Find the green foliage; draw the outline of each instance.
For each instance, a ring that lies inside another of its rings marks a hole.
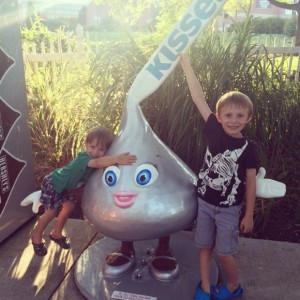
[[[35,70],[30,63],[26,65],[26,80],[30,113],[30,124],[35,154],[39,161],[49,164],[53,167],[58,166],[70,159],[78,150],[87,130],[96,125],[106,126],[117,132],[121,117],[124,101],[134,78],[146,63],[157,48],[161,40],[157,34],[134,37],[128,35],[124,38],[102,41],[88,59],[76,62],[48,64]],[[203,86],[208,102],[213,109],[218,98],[224,93],[230,90],[240,90],[251,97],[255,107],[253,120],[246,130],[246,134],[258,144],[262,166],[266,168],[268,177],[284,182],[288,188],[285,200],[294,210],[296,218],[300,219],[299,191],[300,183],[298,173],[299,168],[300,138],[299,123],[300,107],[300,86],[298,82],[290,82],[282,75],[281,65],[269,57],[268,53],[262,48],[258,52],[252,40],[255,23],[249,17],[246,22],[237,27],[225,40],[208,28],[190,48],[189,54],[194,70]],[[193,103],[181,69],[179,65],[156,92],[141,103],[142,109],[150,125],[160,138],[167,145],[197,173],[202,163],[205,147],[205,142],[202,132],[203,121]],[[267,218],[267,212],[283,200],[268,201],[259,199],[257,203],[257,218]]]
[[[203,122],[192,101],[180,67],[166,81],[162,86],[155,94],[151,96],[151,104],[145,113],[158,134],[167,145],[168,145],[197,173],[202,163],[202,159],[204,156],[205,142],[201,130]],[[213,109],[216,101],[226,91],[234,89],[239,89],[245,91],[245,82],[248,76],[247,71],[253,64],[253,60],[249,60],[248,56],[253,48],[249,41],[251,36],[249,29],[245,27],[241,27],[237,33],[230,37],[224,46],[222,37],[217,34],[212,34],[210,30],[203,34],[190,49],[190,59],[202,84],[209,103]],[[146,103],[142,107],[148,107]]]
[[[155,0],[130,0],[126,1],[120,0],[110,0],[108,6],[106,0],[94,0],[95,4],[104,5],[109,7],[109,15],[113,17],[117,20],[122,24],[126,24],[131,26],[136,24],[136,22],[140,19],[141,15],[151,7],[155,6],[156,2]]]
[[[284,23],[283,34],[284,34],[288,36],[292,36],[291,37],[295,36],[296,32],[296,20],[295,18],[291,18],[291,19],[286,20],[285,25]]]
[[[251,44],[253,22],[249,19],[243,27],[239,27],[235,33],[228,37],[228,40],[224,43],[218,35],[212,35],[209,30],[190,48],[190,58],[199,79],[203,86],[209,104],[213,108],[218,98],[224,93],[230,90],[239,90],[250,96],[255,106],[255,112],[253,120],[246,130],[246,134],[258,144],[260,157],[261,165],[266,168],[268,177],[284,182],[287,186],[287,196],[283,199],[267,202],[261,199],[257,200],[256,215],[257,220],[263,219],[267,222],[268,216],[267,212],[282,201],[288,201],[295,209],[295,218],[299,221],[299,209],[297,192],[300,182],[297,173],[300,166],[299,159],[300,134],[299,127],[300,104],[299,100],[300,86],[298,82],[287,82],[281,71],[281,64],[276,64],[264,49],[255,52],[256,45]],[[159,137],[196,172],[198,172],[204,155],[205,143],[201,130],[204,123],[195,108],[179,67],[166,81],[158,91],[151,96],[143,106],[146,115]]]
[[[49,30],[54,31],[58,31],[62,30],[64,31],[66,30],[73,31],[75,30],[77,25],[78,25],[78,18],[73,17],[75,18],[71,18],[65,19],[66,18],[48,19],[43,21],[43,23]]]
[[[36,15],[33,19],[30,19],[30,25],[27,27],[22,27],[21,30],[22,37],[24,41],[29,42],[34,42],[38,44],[39,44],[44,41],[53,40],[55,37],[55,33],[50,31],[42,22],[41,18],[40,17]]]
[[[160,39],[161,39],[170,31],[173,26],[183,14],[191,2],[190,0],[184,0],[180,1],[174,0],[171,0],[167,1],[159,1],[159,13],[156,19],[156,34],[160,35]]]
[[[82,98],[85,92],[80,91],[82,82],[80,76],[81,70],[68,63],[55,63],[46,65],[44,68],[34,69],[30,64],[26,64],[26,77],[27,93],[29,108],[29,124],[31,131],[33,147],[36,160],[40,163],[47,169],[54,168],[72,159],[80,147],[86,130],[90,124],[86,125],[88,121],[87,117],[90,104],[87,97]]]
[[[271,17],[267,18],[257,18],[253,19],[253,27],[252,32],[258,34],[284,34],[289,36],[293,36],[295,35],[296,27],[296,21],[293,17],[293,19],[285,19],[278,17]],[[244,23],[248,21],[247,20],[243,22],[237,22],[230,25],[229,30],[231,32],[242,26],[244,26]]]
[[[87,85],[95,95],[93,105],[94,109],[90,113],[90,119],[99,122],[107,127],[111,128],[115,132],[117,131],[122,113],[123,103],[127,93],[131,85],[133,79],[139,70],[140,66],[146,63],[146,58],[141,54],[138,45],[131,39],[123,40],[117,41],[111,41],[102,43],[100,48],[95,54],[90,65],[89,74],[87,82]]]
[[[253,0],[242,0],[244,1],[236,0],[227,0],[224,6],[224,10],[232,15],[234,15],[241,11],[248,11],[251,5],[252,1]]]
[[[73,41],[74,43],[74,38],[70,32],[65,32],[64,28],[60,27],[56,27],[54,31],[51,31],[50,28],[45,25],[42,20],[39,16],[35,15],[34,19],[30,19],[30,26],[21,28],[21,32],[23,43],[27,46],[31,47],[33,43],[37,46],[37,51],[40,52],[41,48],[41,43],[45,43],[45,50],[48,51],[50,47],[49,42],[57,42],[57,41],[61,42],[62,48],[64,50],[66,50],[68,41]]]
[[[165,36],[190,4],[191,4],[192,0],[143,0],[131,0],[127,1],[121,0],[111,0],[109,3],[109,14],[121,23],[131,25],[129,26],[134,26],[144,12],[151,10],[155,13],[157,13],[154,26],[156,28],[156,32],[162,36]],[[241,11],[248,11],[252,0],[246,0],[242,1],[238,0],[227,0],[224,6],[224,10],[233,15]],[[102,0],[94,0],[95,3],[101,5],[106,5],[108,1]]]

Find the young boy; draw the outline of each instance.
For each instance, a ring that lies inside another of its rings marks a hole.
[[[62,208],[58,215],[54,228],[48,237],[64,249],[69,249],[71,245],[67,242],[67,238],[62,235],[63,228],[69,216],[75,208],[75,203],[77,191],[85,184],[95,168],[104,168],[114,164],[123,165],[130,165],[136,162],[136,156],[127,153],[123,153],[117,156],[104,156],[107,150],[111,144],[114,136],[108,129],[100,127],[96,127],[87,134],[85,145],[86,151],[79,153],[75,159],[66,166],[55,170],[46,176],[43,180],[41,187],[41,202],[44,206],[45,212],[38,221],[31,235],[31,239],[35,254],[39,256],[46,256],[47,250],[43,237],[44,231],[50,222],[57,214],[57,208],[62,204]]]
[[[197,185],[198,207],[198,213],[194,241],[199,248],[200,272],[201,281],[196,290],[194,300],[209,300],[211,296],[216,300],[237,298],[242,296],[243,290],[239,282],[236,263],[233,255],[237,253],[239,230],[244,233],[250,232],[253,228],[253,215],[256,192],[256,171],[258,166],[256,146],[244,137],[241,132],[247,123],[251,120],[253,112],[253,105],[251,101],[245,94],[235,91],[224,94],[217,102],[215,116],[211,111],[205,99],[202,88],[194,73],[186,55],[180,54],[181,64],[184,71],[193,100],[206,123],[204,130],[207,140],[207,148],[203,165],[200,171]],[[216,253],[219,261],[223,267],[226,275],[226,282],[218,287],[210,285],[209,278],[213,249]],[[244,216],[239,224],[242,202],[246,193],[246,208]]]

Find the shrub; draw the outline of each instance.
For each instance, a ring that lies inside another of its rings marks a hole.
[[[296,24],[294,19],[285,19],[278,17],[271,17],[267,18],[254,18],[252,22],[253,22],[253,27],[252,32],[256,34],[285,34],[291,36],[295,35]],[[230,32],[234,31],[237,27],[242,27],[244,23],[249,21],[245,20],[247,21],[234,23],[228,28]]]
[[[292,18],[287,20],[286,19],[283,30],[283,34],[284,34],[291,37],[295,36],[296,32],[296,18]]]

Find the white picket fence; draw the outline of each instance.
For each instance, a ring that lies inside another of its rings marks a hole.
[[[277,37],[272,37],[267,35],[265,36],[259,36],[261,35],[254,37],[253,40],[256,44],[261,44],[266,46],[267,47],[291,47],[295,46],[295,37],[291,38],[291,39],[286,37],[282,39],[281,39]]]
[[[88,55],[90,51],[87,47],[87,42],[84,36],[82,26],[78,25],[75,31],[75,38],[71,38],[71,37],[63,42],[59,38],[55,43],[52,39],[46,42],[42,42],[38,45],[35,43],[23,43],[23,57],[24,63],[32,63],[36,71],[40,66],[44,66],[48,63],[51,63],[65,61],[81,60]]]
[[[268,59],[272,61],[273,65],[279,66],[279,72],[286,80],[291,81],[299,81],[300,63],[300,46],[294,47],[267,47],[265,48],[261,47],[257,49],[253,49],[253,53],[257,53],[255,54],[258,55],[266,52],[268,55]],[[267,68],[267,62],[265,62],[264,67],[265,72]]]
[[[43,42],[39,45],[33,44],[23,44],[23,55],[25,63],[29,62],[33,63],[35,69],[37,70],[39,66],[44,65],[50,62],[80,60],[87,56],[91,53],[91,49],[87,47],[90,43],[85,39],[82,28],[78,26],[75,33],[75,46],[74,44],[74,40],[69,40],[64,42],[64,47],[61,40],[59,40],[55,43],[51,40],[47,44]],[[269,46],[265,48],[260,48],[261,53],[266,50],[270,59],[274,61],[277,60],[277,64],[281,62],[281,73],[285,78],[287,80],[299,80],[300,64],[300,47],[271,47]]]

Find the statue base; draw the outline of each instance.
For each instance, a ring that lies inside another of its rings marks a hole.
[[[135,300],[171,300],[193,299],[196,287],[200,280],[199,271],[199,266],[198,249],[194,246],[193,241],[183,232],[172,235],[170,241],[171,248],[179,266],[179,272],[178,276],[170,281],[160,281],[153,278],[150,271],[150,265],[151,255],[158,244],[158,240],[136,241],[134,245],[136,257],[136,264],[132,271],[118,278],[105,278],[102,271],[105,259],[109,253],[120,247],[121,242],[109,238],[105,238],[88,247],[79,258],[75,267],[75,282],[80,291],[87,299],[92,300],[126,299]],[[216,283],[218,276],[218,269],[214,260],[211,275],[211,283]]]

